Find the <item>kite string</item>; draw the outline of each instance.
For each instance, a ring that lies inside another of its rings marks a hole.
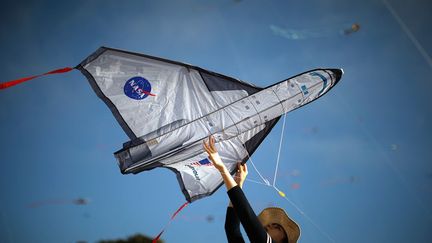
[[[275,186],[276,176],[278,168],[279,160],[280,156],[279,156],[281,148],[282,141],[284,133],[285,121],[286,117],[286,113],[285,112],[284,119],[284,123],[283,123],[281,136],[278,155],[277,164],[276,163],[274,182],[273,180],[273,185],[270,184],[268,180],[264,178],[257,168],[253,162],[249,153],[246,148],[245,148],[248,158],[250,161],[253,167],[264,183],[259,182],[254,180],[247,179],[245,180],[250,181],[258,184],[262,184],[262,185],[271,187],[277,191],[281,197],[282,197],[287,201],[308,221],[322,234],[326,237],[327,237],[329,241],[333,242],[337,242],[327,233],[316,223],[302,210],[293,202],[289,199],[286,197],[285,193],[284,193]]]
[[[293,202],[289,199],[287,197],[283,196],[283,198],[291,204],[299,213],[311,223],[314,227],[318,229],[318,231],[328,238],[331,242],[337,242],[326,232],[316,223],[302,210]],[[281,191],[275,186],[273,186],[274,189],[280,193]]]
[[[282,144],[284,133],[285,126],[286,120],[286,116],[287,112],[286,114],[285,112],[282,127],[282,129],[279,143],[279,147],[277,157],[275,169],[273,183],[272,185],[275,186],[277,175],[278,169],[280,158],[280,156]]]
[[[285,193],[280,190],[280,189],[276,187],[276,181],[279,164],[282,145],[283,140],[286,121],[286,117],[287,113],[284,113],[284,117],[282,127],[280,139],[279,144],[278,153],[275,168],[273,183],[272,185],[267,184],[267,186],[269,186],[276,190],[280,196],[290,203],[295,209],[296,210],[305,218],[322,234],[327,237],[329,241],[333,242],[337,242],[326,232],[316,223],[298,206],[292,201],[286,197]]]
[[[285,196],[285,194],[274,185],[266,184],[258,181],[247,179],[245,180],[249,181],[266,186],[272,187],[274,189],[278,192],[281,197],[282,197],[291,204],[294,208],[296,210],[308,221],[323,235],[328,238],[329,241],[332,242],[337,242],[325,231],[310,217],[298,206],[292,201]]]
[[[251,157],[249,153],[245,147],[245,150],[247,154],[248,158],[250,161],[253,167],[257,173],[263,181],[266,184],[264,185],[270,186],[270,184],[268,180],[261,175],[261,174],[253,162]]]
[[[409,183],[405,176],[402,172],[396,165],[392,163],[390,158],[388,154],[384,150],[381,144],[376,137],[365,124],[359,123],[360,128],[362,129],[364,134],[368,137],[378,151],[381,152],[381,156],[385,159],[383,160],[386,165],[392,170],[400,184],[405,188],[407,192],[411,194],[409,198],[415,199],[425,211],[429,217],[430,220],[431,216],[431,212],[419,195],[415,191],[410,189]],[[345,106],[345,109],[354,117],[358,117],[351,105],[348,101],[343,95],[339,94],[335,94],[335,97],[341,101],[339,103]]]
[[[423,47],[415,37],[408,27],[387,0],[382,0],[384,4],[387,9],[392,15],[396,20],[402,29],[412,42],[423,57],[431,68],[432,68],[432,60],[431,58]]]
[[[266,183],[261,182],[256,180],[245,178],[245,180],[253,183],[260,184],[266,186],[272,186]],[[234,178],[239,178],[241,177],[234,176]]]
[[[255,170],[260,177],[264,183],[255,180],[247,179],[245,180],[250,181],[259,184],[261,184],[267,186],[271,186],[268,180],[269,179],[264,178],[260,172],[258,170],[253,162],[249,153],[245,146],[243,145],[244,151],[245,151],[247,156]],[[241,140],[238,136],[236,137],[235,138],[241,143],[239,144],[243,144]],[[230,142],[229,144],[235,148]]]

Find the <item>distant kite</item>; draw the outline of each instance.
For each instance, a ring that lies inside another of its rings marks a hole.
[[[399,149],[399,145],[397,144],[391,144],[391,150],[395,151]]]
[[[359,31],[360,27],[360,25],[356,23],[354,24],[352,24],[350,28],[345,29],[343,32],[345,35],[348,35],[356,32]]]
[[[300,188],[300,184],[298,183],[294,183],[291,185],[291,189],[296,190]]]
[[[65,205],[69,204],[82,205],[86,205],[90,203],[90,200],[85,198],[78,198],[76,199],[64,199],[50,200],[46,200],[42,201],[34,202],[28,205],[28,207],[33,208],[50,205]]]
[[[353,184],[359,181],[359,177],[355,176],[351,175],[353,176],[346,177],[342,177],[329,179],[321,182],[322,187],[323,186],[327,186],[341,184]]]
[[[342,25],[328,26],[319,28],[303,29],[298,29],[286,28],[279,26],[271,24],[269,27],[272,33],[277,36],[283,37],[283,38],[296,41],[297,40],[315,39],[318,38],[334,37],[342,35],[349,35],[360,30],[360,25],[356,23],[349,26],[349,28],[346,27],[346,24]]]
[[[223,183],[220,174],[209,160],[202,147],[202,143],[210,134],[216,139],[216,146],[222,159],[232,174],[236,171],[238,161],[246,162],[273,128],[282,115],[310,103],[326,93],[337,84],[343,73],[341,69],[314,69],[284,80],[270,86],[263,88],[220,74],[187,64],[151,56],[102,47],[74,68],[83,73],[96,93],[106,104],[131,140],[123,144],[122,149],[114,153],[122,173],[138,173],[160,167],[167,168],[175,173],[186,200],[190,202],[213,194]],[[42,75],[31,77],[0,84],[0,88],[6,88]],[[44,74],[67,72],[73,68],[64,68]],[[79,204],[85,201],[75,201]]]

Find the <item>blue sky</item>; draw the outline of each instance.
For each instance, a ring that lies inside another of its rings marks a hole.
[[[293,203],[286,201],[270,188],[253,182],[247,182],[244,189],[256,213],[270,205],[282,206],[300,225],[302,230],[301,242],[431,242],[432,208],[432,153],[431,148],[432,120],[431,97],[428,91],[432,89],[431,67],[424,55],[432,56],[432,35],[430,31],[432,4],[425,0],[406,1],[387,0],[424,50],[422,54],[382,0],[348,1],[339,0],[317,1],[228,1],[164,1],[5,1],[0,11],[0,80],[5,81],[78,64],[100,46],[105,46],[153,55],[188,63],[244,80],[260,86],[266,86],[307,70],[319,67],[343,68],[345,72],[341,82],[321,99],[287,115],[277,185]],[[165,169],[157,169],[136,175],[122,175],[112,154],[128,139],[105,104],[95,95],[84,76],[76,71],[67,74],[44,77],[0,92],[0,140],[2,168],[0,172],[0,242],[71,242],[121,238],[137,233],[154,236],[165,226],[171,214],[185,201],[173,173]],[[225,242],[224,215],[228,201],[225,189],[221,188],[213,196],[194,202],[183,210],[162,237],[167,242]],[[273,177],[282,125],[281,121],[252,157],[260,172],[271,181]],[[273,32],[271,26],[296,33],[316,33],[303,39],[293,39]],[[347,36],[339,33],[354,23],[360,24],[360,31]],[[84,197],[91,201],[88,205],[62,203]],[[257,173],[250,167],[249,179],[259,180]],[[38,202],[43,205],[33,208],[28,205]]]

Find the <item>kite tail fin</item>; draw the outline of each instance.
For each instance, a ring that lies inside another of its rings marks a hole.
[[[34,79],[42,76],[54,74],[65,73],[70,71],[74,69],[75,68],[68,67],[64,67],[66,68],[57,69],[43,74],[27,77],[14,80],[1,83],[0,84],[0,90],[3,89],[5,89],[18,84]]]
[[[160,237],[168,226],[169,226],[179,212],[185,207],[189,204],[189,202],[185,202],[182,206],[179,207],[175,213],[171,216],[170,220],[166,226],[164,228],[152,241],[152,243],[157,243]]]

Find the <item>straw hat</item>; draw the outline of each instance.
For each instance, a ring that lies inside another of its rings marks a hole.
[[[281,225],[285,231],[288,237],[288,242],[291,243],[296,243],[298,239],[300,236],[300,229],[298,225],[294,221],[290,219],[284,209],[276,207],[271,207],[264,209],[258,216],[258,217],[262,225],[265,226],[274,223]]]

